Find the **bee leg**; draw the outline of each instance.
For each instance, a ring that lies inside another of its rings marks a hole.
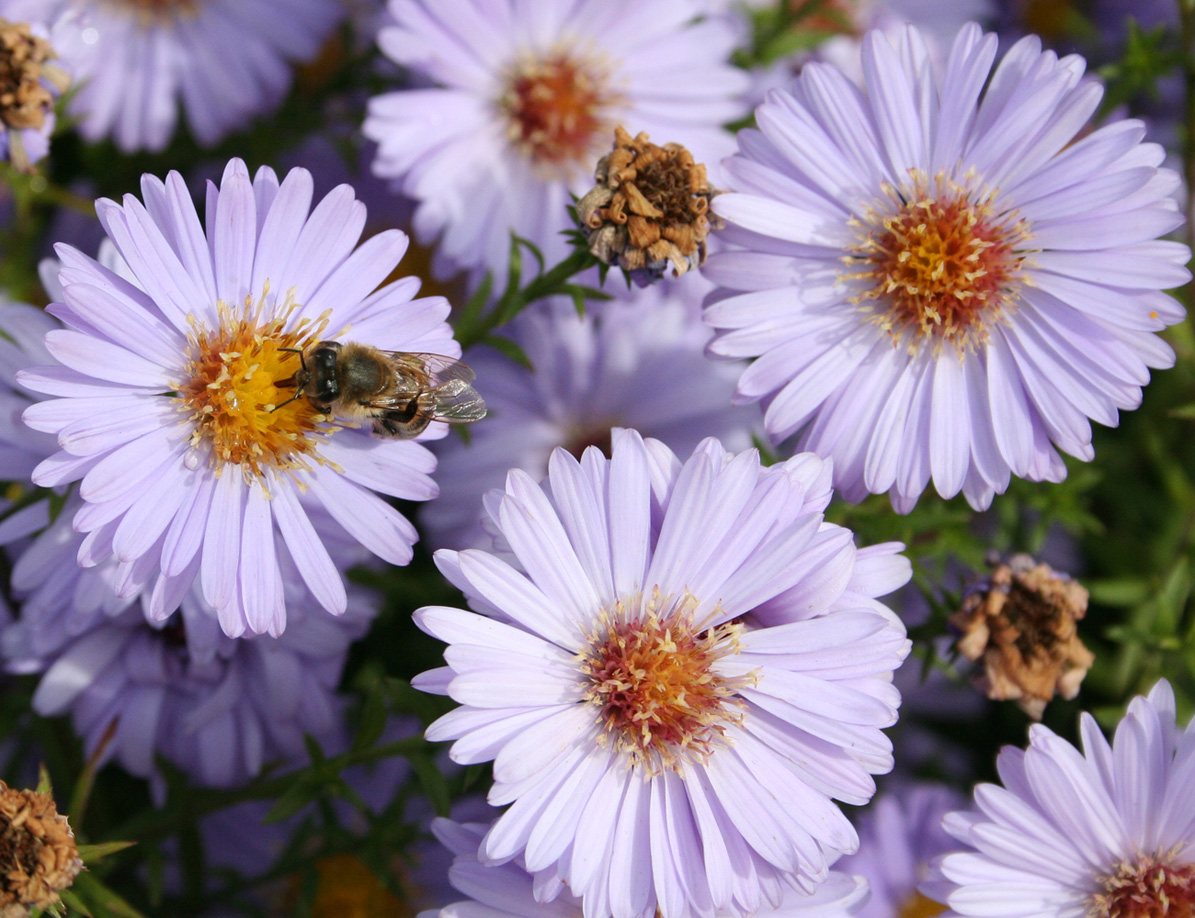
[[[302,397],[302,393],[300,392],[281,403],[274,406],[270,409],[271,413],[293,402]],[[280,383],[276,383],[275,388],[284,388],[284,386]]]

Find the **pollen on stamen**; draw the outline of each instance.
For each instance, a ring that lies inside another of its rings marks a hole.
[[[719,747],[728,743],[727,729],[742,722],[746,707],[737,692],[755,681],[755,676],[728,677],[717,672],[716,663],[721,659],[738,653],[742,624],[729,623],[706,629],[694,622],[695,596],[665,597],[656,588],[650,596],[619,602],[602,613],[586,641],[588,646],[580,655],[586,701],[595,707],[602,730],[598,741],[624,754],[632,767],[642,768],[647,776],[680,767],[685,759],[703,760]]]
[[[882,196],[863,217],[850,221],[858,241],[843,260],[845,266],[838,278],[856,291],[851,298],[872,320],[912,353],[927,344],[939,348],[944,341],[954,345],[961,354],[985,342],[993,324],[1003,320],[1017,308],[1032,237],[1028,224],[1015,213],[997,212],[994,192],[977,191],[975,177],[969,173],[959,182],[940,172],[931,180],[924,174],[912,169],[908,186],[900,188],[885,184]]]
[[[599,60],[560,51],[541,57],[527,57],[519,60],[510,68],[498,106],[507,119],[507,133],[511,143],[525,152],[537,167],[551,170],[590,165],[595,157],[595,146],[613,131],[610,113],[623,99],[611,86],[607,70]]]
[[[222,302],[217,305],[219,326],[208,330],[192,318],[188,344],[187,378],[176,386],[186,423],[193,425],[188,456],[195,466],[203,456],[221,472],[224,465],[237,465],[247,481],[262,478],[267,468],[291,472],[324,463],[316,448],[334,428],[327,425],[328,418],[303,397],[296,398],[295,375],[301,366],[299,353],[321,338],[328,319],[290,321],[298,306],[289,294],[283,306],[268,311],[275,317],[265,319],[267,288],[255,305],[248,296],[241,310]]]
[[[1142,855],[1134,862],[1122,862],[1111,875],[1100,878],[1101,891],[1091,896],[1088,902],[1087,918],[1191,918],[1195,913],[1195,864],[1175,862],[1180,852],[1175,851],[1160,856]]]

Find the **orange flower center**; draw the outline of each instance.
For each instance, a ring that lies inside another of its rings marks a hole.
[[[265,468],[292,470],[309,468],[309,459],[322,464],[316,448],[334,428],[326,425],[327,418],[292,386],[277,385],[292,380],[301,365],[298,352],[317,340],[326,326],[326,317],[315,323],[303,320],[287,331],[290,316],[298,305],[290,301],[271,320],[262,319],[263,306],[252,307],[247,298],[245,309],[238,313],[223,303],[218,304],[219,327],[209,330],[193,321],[189,339],[188,377],[176,387],[189,423],[194,425],[191,441],[194,457],[207,452],[209,463],[238,465],[247,481],[262,476]]]
[[[716,672],[715,664],[722,658],[739,653],[738,638],[743,626],[731,623],[703,630],[694,625],[695,598],[688,594],[679,600],[662,596],[657,588],[645,602],[620,603],[602,614],[581,655],[581,668],[585,678],[585,700],[596,707],[603,730],[602,742],[627,755],[633,765],[646,767],[652,775],[666,768],[678,768],[682,758],[706,758],[724,742],[728,727],[743,721],[744,705],[735,695],[739,689],[754,682],[756,677],[728,678]]]
[[[935,918],[946,910],[946,906],[927,897],[919,892],[914,892],[901,906],[898,912],[897,918]]]
[[[204,0],[105,0],[106,5],[120,12],[132,15],[144,28],[182,18],[193,17],[199,12],[199,7]]]
[[[961,351],[984,343],[992,323],[1016,309],[1031,233],[1016,213],[998,213],[991,194],[977,196],[972,188],[958,184],[940,172],[931,183],[924,174],[912,173],[911,186],[899,190],[886,184],[883,196],[862,219],[851,219],[858,241],[844,260],[847,267],[839,276],[858,291],[851,299],[898,342],[904,342],[912,352],[925,343],[950,342]]]
[[[598,62],[559,52],[546,57],[521,60],[510,70],[499,105],[507,120],[507,134],[512,143],[538,166],[552,168],[581,165],[591,167],[597,156],[596,143],[614,130],[609,110],[621,100],[610,88],[608,73]]]

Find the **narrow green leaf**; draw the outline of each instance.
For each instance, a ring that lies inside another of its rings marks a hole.
[[[77,877],[72,888],[92,910],[84,914],[94,914],[96,918],[146,918],[143,914],[116,893],[107,887],[93,874],[84,872]]]
[[[112,842],[82,845],[78,846],[79,857],[86,864],[97,862],[110,855],[134,846],[138,843],[134,841],[114,841]]]

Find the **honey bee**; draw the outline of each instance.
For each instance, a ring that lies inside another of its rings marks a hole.
[[[380,437],[406,439],[417,437],[431,422],[468,423],[485,417],[486,404],[470,384],[475,375],[467,365],[453,358],[434,354],[382,350],[362,343],[321,340],[308,350],[287,349],[299,354],[300,368],[292,377],[275,383],[277,388],[296,388],[296,394],[273,410],[304,396],[318,410],[352,421],[371,418],[373,432]]]

